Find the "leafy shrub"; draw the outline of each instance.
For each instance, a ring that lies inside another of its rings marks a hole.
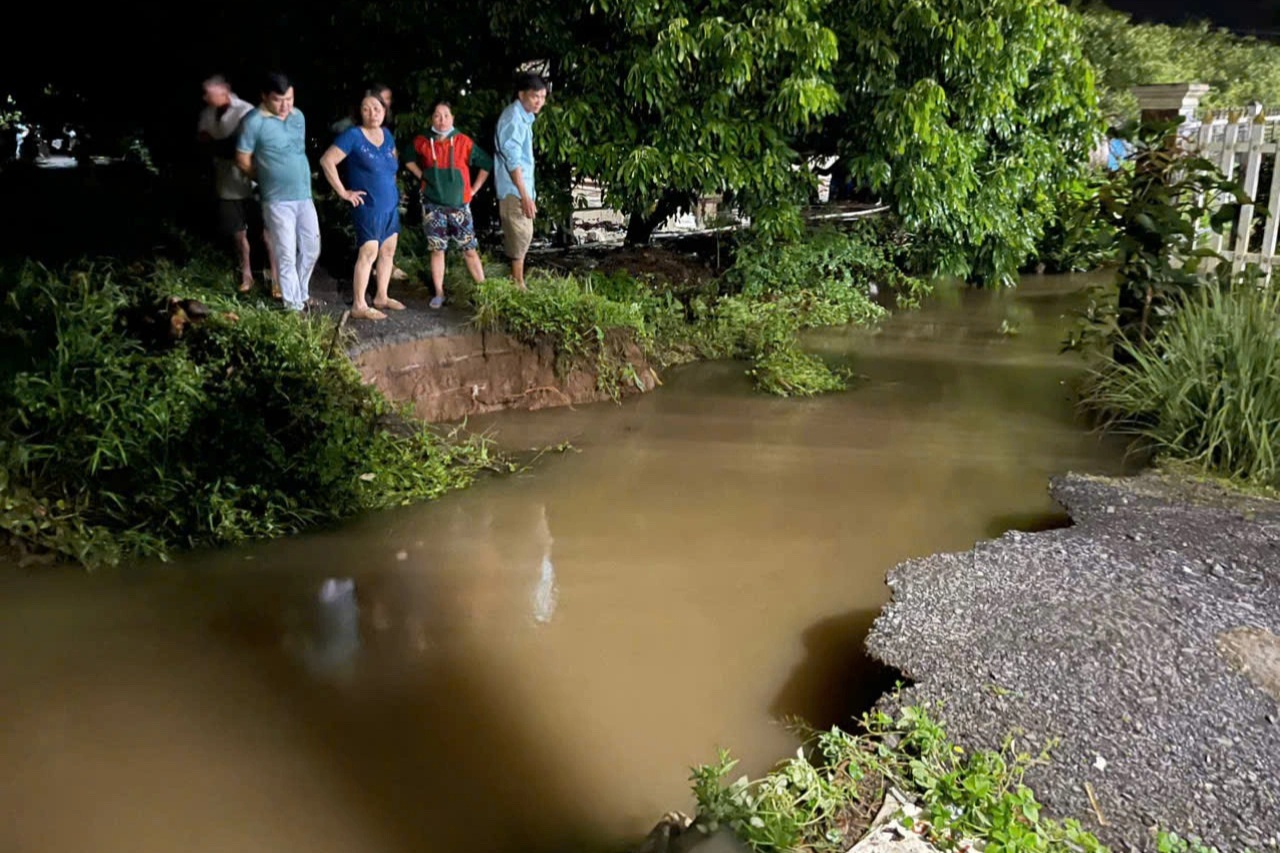
[[[1054,216],[1046,225],[1044,234],[1037,245],[1035,259],[1045,272],[1054,273],[1082,272],[1096,269],[1114,258],[1116,254],[1114,226],[1101,215],[1099,207],[1099,196],[1108,179],[1098,174],[1084,174],[1069,182],[1056,200]]]
[[[831,325],[874,320],[884,314],[870,299],[881,290],[896,293],[900,304],[911,304],[928,290],[921,280],[903,274],[886,247],[888,237],[872,226],[846,233],[830,227],[810,230],[799,240],[778,240],[753,235],[747,236],[736,251],[734,265],[726,276],[742,295],[756,300],[798,295],[818,313],[805,312],[807,326]]]
[[[30,264],[13,274],[0,321],[0,343],[8,356],[0,367],[0,495],[0,527],[26,542],[53,549],[87,563],[113,562],[128,554],[163,555],[174,549],[292,533],[364,510],[433,497],[467,483],[494,461],[482,440],[453,441],[408,420],[372,387],[365,385],[338,343],[335,324],[232,301],[207,285],[220,274],[198,262],[182,270],[163,264],[150,271],[87,267],[59,275]],[[171,295],[201,297],[215,313],[176,342],[139,335],[139,324]],[[235,308],[236,319],[218,313]]]
[[[1098,202],[1104,224],[1115,234],[1115,250],[1119,263],[1114,285],[1095,288],[1079,328],[1074,331],[1068,345],[1077,347],[1097,343],[1111,344],[1122,338],[1140,341],[1148,338],[1178,308],[1180,296],[1212,280],[1229,278],[1232,267],[1204,243],[1212,233],[1221,233],[1236,219],[1238,205],[1249,200],[1239,182],[1225,178],[1216,164],[1201,156],[1190,156],[1165,144],[1177,123],[1155,121],[1127,124],[1118,134],[1133,144],[1133,157],[1099,191]]]

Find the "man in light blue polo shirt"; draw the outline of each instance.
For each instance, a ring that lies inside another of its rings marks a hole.
[[[305,150],[305,120],[301,111],[294,108],[294,88],[285,75],[271,72],[264,82],[261,105],[244,117],[236,152],[237,166],[259,183],[265,225],[270,234],[277,260],[279,283],[286,307],[297,312],[322,303],[309,296],[309,282],[320,253],[320,235],[317,215],[312,196],[311,173]]]
[[[511,263],[513,281],[524,290],[524,259],[533,237],[533,222],[537,212],[532,141],[532,125],[546,100],[547,83],[536,74],[524,74],[517,83],[517,97],[503,112],[498,121],[495,138],[495,184],[505,251]]]

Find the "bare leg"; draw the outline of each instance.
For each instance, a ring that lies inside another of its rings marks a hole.
[[[393,234],[382,243],[378,251],[377,260],[377,294],[374,300],[374,305],[378,308],[403,309],[403,304],[396,300],[391,299],[388,294],[389,284],[394,268],[394,256],[398,241],[398,234]]]
[[[464,261],[473,280],[478,283],[483,282],[485,278],[484,270],[481,260],[477,251],[472,248],[463,252]]]
[[[240,269],[241,280],[240,285],[240,292],[247,292],[252,289],[254,282],[250,258],[250,247],[246,229],[241,229],[234,234],[233,239],[236,250],[237,259]]]
[[[512,277],[518,288],[522,290],[527,290],[524,279],[524,259],[514,260],[511,260],[511,271]]]
[[[369,306],[366,301],[366,295],[372,266],[377,255],[378,245],[375,241],[369,241],[362,244],[359,248],[353,275],[353,316],[362,317],[369,315]]]
[[[431,251],[431,271],[432,281],[436,296],[443,297],[444,292],[443,285],[443,280],[445,269],[445,251]]]

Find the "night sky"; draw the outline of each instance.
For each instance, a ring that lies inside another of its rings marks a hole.
[[[1137,18],[1148,21],[1177,24],[1190,19],[1206,19],[1219,26],[1280,35],[1280,0],[1107,0],[1107,5],[1132,14]]]

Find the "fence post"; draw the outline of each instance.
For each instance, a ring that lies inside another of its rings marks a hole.
[[[1156,120],[1174,120],[1180,116],[1187,120],[1194,119],[1201,100],[1210,89],[1209,85],[1201,83],[1164,84],[1135,86],[1131,90],[1137,99],[1143,121]]]
[[[1260,248],[1260,262],[1263,266],[1264,282],[1269,285],[1273,277],[1273,270],[1276,260],[1277,235],[1280,230],[1280,176],[1274,174],[1280,170],[1280,141],[1273,140],[1271,153],[1273,174],[1267,198],[1266,207],[1268,214],[1264,227],[1262,242]]]
[[[1262,104],[1255,101],[1247,107],[1245,117],[1247,122],[1244,126],[1248,138],[1243,143],[1248,145],[1244,160],[1243,190],[1250,199],[1256,199],[1262,163],[1262,148],[1265,132],[1265,118]],[[1233,272],[1238,273],[1245,267],[1249,246],[1255,208],[1254,203],[1248,203],[1241,206],[1238,217],[1237,225],[1236,244],[1234,249]]]

